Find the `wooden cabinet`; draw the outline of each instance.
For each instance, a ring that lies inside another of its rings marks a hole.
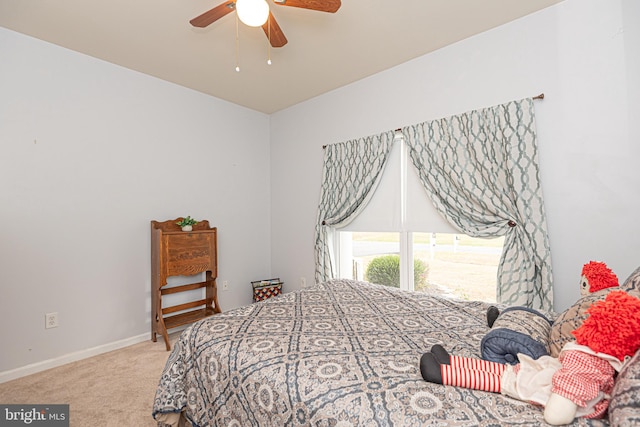
[[[208,221],[204,220],[194,225],[192,231],[184,232],[177,224],[182,218],[161,222],[151,220],[151,294],[152,298],[151,323],[152,341],[156,342],[156,334],[162,334],[167,350],[171,349],[167,330],[190,323],[221,312],[217,297],[217,229],[210,227]],[[163,296],[189,291],[205,288],[205,298],[168,307],[163,306]],[[167,287],[167,278],[171,276],[190,276],[205,272],[205,281],[196,283]]]

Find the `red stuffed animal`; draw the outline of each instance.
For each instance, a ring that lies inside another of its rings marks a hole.
[[[545,406],[544,417],[547,423],[555,425],[568,424],[576,417],[599,418],[606,412],[609,396],[613,388],[615,375],[640,347],[640,299],[621,291],[611,291],[604,300],[595,302],[587,311],[589,315],[582,325],[572,333],[577,339],[565,345],[557,359],[550,356],[543,356],[536,360],[524,355],[519,355],[520,364],[508,365],[472,358],[450,355],[441,345],[436,345],[421,357],[420,366],[422,377],[429,382],[501,393],[524,401]]]

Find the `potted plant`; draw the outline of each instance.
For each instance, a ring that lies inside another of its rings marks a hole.
[[[197,221],[189,216],[188,216],[175,223],[181,227],[182,231],[192,231],[192,226],[198,223],[197,222]]]

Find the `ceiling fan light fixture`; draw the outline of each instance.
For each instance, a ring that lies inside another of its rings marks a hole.
[[[264,25],[267,21],[269,14],[269,6],[266,0],[236,0],[236,11],[239,19],[246,25],[253,27],[258,27]]]

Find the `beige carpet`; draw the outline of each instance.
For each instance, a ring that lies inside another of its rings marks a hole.
[[[169,354],[160,336],[155,344],[151,340],[21,378],[0,384],[0,402],[4,404],[70,404],[70,426],[82,427],[89,426],[108,426],[119,427],[156,425],[151,415],[156,386]],[[173,343],[177,337],[172,335]]]

